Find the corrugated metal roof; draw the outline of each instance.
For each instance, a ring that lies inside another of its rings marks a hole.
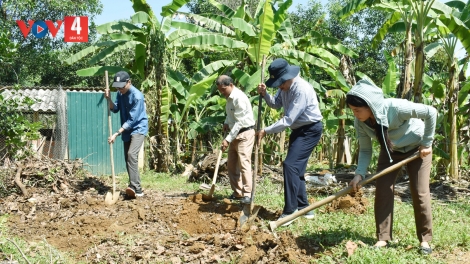
[[[2,94],[6,100],[12,96],[17,97],[21,96],[22,98],[27,97],[37,101],[31,108],[35,111],[55,111],[56,106],[56,102],[58,95],[58,90],[54,90],[32,89],[26,89],[22,90],[18,90],[16,93],[14,90],[3,90]]]
[[[4,97],[6,99],[10,98],[13,94],[19,95],[24,98],[24,97],[28,97],[32,99],[37,101],[31,108],[35,111],[43,111],[48,112],[50,111],[55,112],[59,93],[59,89],[21,89],[17,92],[13,89],[6,89],[1,91],[1,93]],[[70,89],[71,91],[80,92],[90,92],[92,93],[103,92],[103,88],[99,90],[97,89]],[[68,91],[69,89],[66,90],[64,91]]]
[[[103,87],[80,87],[60,86],[20,86],[20,89],[38,89],[49,90],[60,89],[68,91],[85,91],[102,90],[105,88]],[[14,89],[14,85],[8,85],[0,84],[0,90],[9,89]]]

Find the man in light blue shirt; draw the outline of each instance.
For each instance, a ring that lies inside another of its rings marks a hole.
[[[313,87],[306,81],[299,76],[300,68],[296,66],[289,65],[286,60],[280,58],[273,61],[269,67],[270,78],[264,83],[258,84],[258,91],[265,100],[268,106],[275,109],[284,108],[284,116],[279,120],[273,124],[258,132],[259,141],[267,134],[278,133],[289,127],[293,130],[289,138],[289,146],[287,156],[283,163],[284,187],[284,196],[285,202],[283,213],[280,218],[285,217],[299,210],[301,210],[309,205],[306,192],[305,180],[304,176],[309,157],[321,138],[323,126],[321,122],[322,118],[317,97]],[[266,86],[273,87],[278,87],[277,93],[273,96],[267,93]],[[314,216],[313,210],[303,216],[311,220]],[[293,220],[282,225],[286,226],[292,223]]]
[[[148,120],[145,107],[144,95],[136,88],[131,83],[130,77],[128,73],[124,71],[119,71],[114,77],[114,81],[112,86],[118,88],[118,93],[115,102],[111,100],[108,89],[106,89],[105,97],[106,97],[111,111],[115,113],[120,112],[121,126],[118,131],[108,138],[108,143],[113,143],[118,136],[122,135],[122,139],[124,143],[124,155],[129,178],[129,185],[126,189],[126,195],[131,199],[144,196],[143,195],[138,167],[138,155],[148,131]]]

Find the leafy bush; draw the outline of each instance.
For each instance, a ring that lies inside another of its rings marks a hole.
[[[35,140],[40,137],[39,130],[42,125],[38,122],[32,122],[27,119],[23,111],[31,111],[31,107],[35,102],[32,98],[22,96],[18,86],[15,86],[15,89],[10,96],[5,96],[5,93],[0,94],[0,112],[3,116],[0,120],[0,136],[5,139],[5,145],[0,147],[0,153],[5,153],[9,157],[16,160],[21,160],[33,154],[30,145],[31,140]]]

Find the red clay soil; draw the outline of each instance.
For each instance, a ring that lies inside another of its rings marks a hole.
[[[0,214],[8,213],[9,233],[30,242],[46,241],[59,250],[71,254],[75,260],[90,263],[146,263],[167,262],[176,263],[217,263],[221,261],[240,263],[309,263],[319,246],[301,242],[288,231],[278,232],[276,238],[263,221],[257,220],[247,232],[242,232],[237,225],[241,210],[238,204],[232,204],[229,200],[204,202],[201,195],[174,194],[170,195],[151,191],[147,191],[144,197],[136,200],[124,200],[122,195],[116,204],[109,206],[104,205],[104,195],[99,194],[93,188],[87,191],[56,194],[43,190],[34,190],[33,201],[14,194],[0,201]],[[263,219],[274,220],[279,216],[262,208],[259,215]]]

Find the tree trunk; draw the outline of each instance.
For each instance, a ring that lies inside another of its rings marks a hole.
[[[195,164],[196,158],[197,142],[197,137],[193,139],[192,149],[191,154],[191,164]]]
[[[319,150],[318,157],[318,159],[320,162],[323,161],[324,153],[323,153],[325,148],[322,148],[320,152]],[[319,144],[320,142],[321,146],[324,146],[323,142],[324,143],[323,137],[322,139],[321,137]]]
[[[423,102],[422,101],[422,85],[423,81],[422,80],[424,72],[424,62],[425,58],[424,49],[424,42],[420,42],[416,49],[415,54],[416,52],[415,63],[415,76],[413,88],[414,90],[414,102],[419,103]]]
[[[156,108],[157,124],[156,128],[157,132],[156,138],[157,144],[157,172],[169,172],[170,159],[169,146],[168,122],[162,122],[162,97],[163,89],[167,89],[166,76],[166,65],[165,36],[161,31],[157,31],[152,41],[152,54],[155,65],[155,79],[157,86],[157,97]]]
[[[459,164],[458,155],[457,119],[458,101],[458,79],[457,66],[454,60],[450,68],[448,87],[449,87],[448,104],[448,120],[450,123],[450,127],[449,150],[450,158],[449,177],[452,179],[459,179],[459,172],[458,168]]]
[[[346,149],[345,146],[348,145],[346,141],[345,128],[345,119],[339,119],[337,134],[336,159],[336,165],[344,163],[345,159],[345,155],[350,157],[350,149]],[[350,58],[343,55],[340,62],[340,69],[348,84],[352,86],[356,84],[356,82],[352,68],[352,62]],[[345,113],[346,104],[345,100],[345,96],[340,98],[338,115],[342,117]]]
[[[400,80],[401,82],[399,86],[398,85],[397,96],[398,98],[409,99],[411,98],[411,63],[413,59],[412,37],[411,30],[411,25],[407,25],[406,33],[405,48],[405,52],[403,72]]]

